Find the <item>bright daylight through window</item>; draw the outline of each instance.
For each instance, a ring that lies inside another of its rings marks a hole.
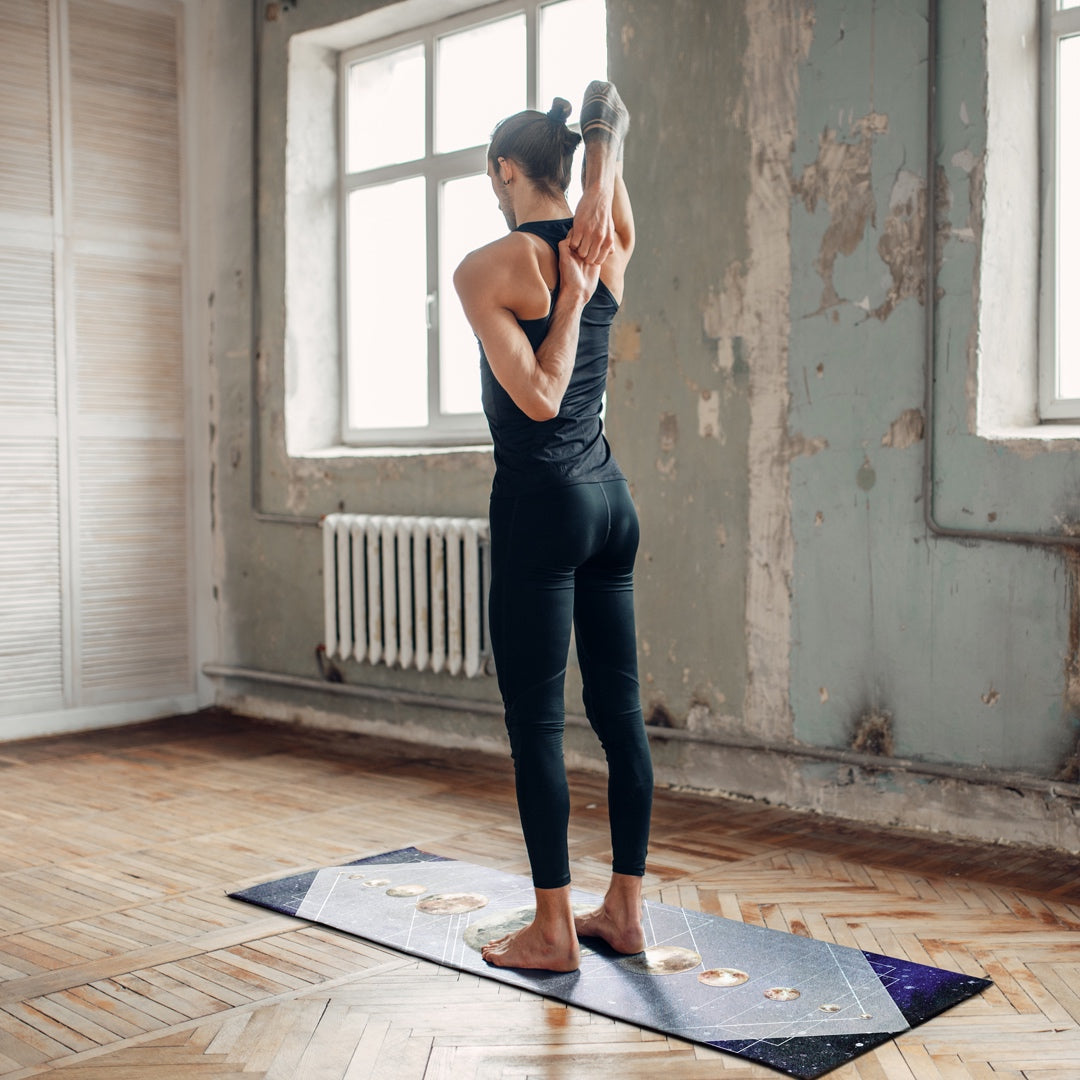
[[[547,109],[556,94],[572,101],[576,113],[589,80],[607,77],[605,0],[532,1],[487,6],[480,12],[348,51],[341,59],[343,266],[343,431],[352,444],[433,445],[486,441],[488,432],[481,412],[478,349],[450,283],[456,265],[470,250],[504,234],[506,227],[487,178],[485,152],[493,126],[504,117],[525,108]]]
[[[1080,0],[1044,0],[1043,25],[1044,109],[1043,134],[1044,242],[1041,326],[1040,414],[1042,419],[1080,421],[1080,205]]]

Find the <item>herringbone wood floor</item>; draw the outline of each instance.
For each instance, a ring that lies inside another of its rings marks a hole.
[[[211,712],[112,731],[0,746],[0,1077],[56,1076],[58,1080],[396,1080],[672,1078],[777,1076],[763,1067],[417,960],[226,898],[232,888],[409,844],[525,873],[508,761],[364,738],[303,733]],[[993,978],[989,991],[831,1074],[839,1080],[1080,1080],[1080,885],[1075,858],[1042,852],[945,843],[899,832],[872,831],[773,808],[659,792],[646,890],[653,899]],[[600,890],[607,873],[603,778],[574,775],[571,843],[577,884]]]

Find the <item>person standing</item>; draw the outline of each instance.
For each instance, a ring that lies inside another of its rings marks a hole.
[[[491,640],[514,764],[517,801],[536,894],[536,916],[530,925],[483,947],[483,958],[495,966],[572,971],[581,963],[578,936],[600,936],[619,952],[634,953],[644,948],[641,907],[653,785],[652,766],[640,701],[633,599],[633,572],[639,536],[637,515],[624,477],[604,436],[601,415],[608,365],[608,341],[634,245],[633,219],[620,161],[630,117],[612,83],[591,82],[582,101],[581,138],[566,126],[570,103],[557,97],[548,113],[528,109],[497,124],[488,151],[488,175],[510,233],[466,256],[453,278],[466,315],[480,342],[483,404],[493,439],[496,469],[491,494]],[[569,795],[563,756],[564,682],[572,627],[575,635],[586,713],[607,757],[612,876],[601,907],[585,916],[572,915],[567,838]],[[566,199],[576,147],[584,137],[583,194],[573,217]]]

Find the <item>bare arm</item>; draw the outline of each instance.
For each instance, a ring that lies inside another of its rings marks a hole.
[[[583,195],[575,211],[574,224],[569,237],[572,249],[589,263],[599,265],[610,255],[615,245],[617,233],[612,215],[616,176],[620,171],[622,151],[629,125],[629,114],[613,84],[597,80],[590,83],[586,90],[581,110],[581,124],[585,150],[583,173]]]
[[[547,334],[535,353],[517,319],[522,294],[540,278],[535,256],[521,243],[488,245],[467,257],[455,272],[454,283],[469,322],[483,345],[484,353],[497,380],[518,407],[533,421],[546,421],[556,416],[574,369],[581,312],[597,285],[599,267],[587,267],[570,251],[567,239],[559,245],[560,287]]]

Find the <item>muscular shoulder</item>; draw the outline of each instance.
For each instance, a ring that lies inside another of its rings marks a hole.
[[[527,234],[512,232],[477,249],[466,256],[455,272],[455,281],[461,280],[467,283],[478,281],[490,283],[492,279],[503,277],[516,277],[536,266],[536,250]]]
[[[525,233],[513,232],[473,251],[459,264],[454,275],[455,287],[465,305],[480,301],[509,309],[520,315],[523,309],[534,307],[537,299],[542,294],[545,304],[549,291],[540,264],[541,252],[533,236]]]

